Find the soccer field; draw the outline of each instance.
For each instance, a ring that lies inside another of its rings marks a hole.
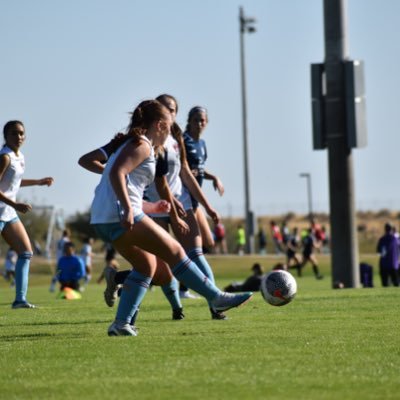
[[[92,283],[84,293],[82,300],[69,301],[56,299],[56,294],[48,292],[48,277],[32,275],[28,299],[40,308],[33,310],[11,310],[10,306],[14,293],[3,281],[0,287],[0,399],[267,399],[400,399],[399,382],[400,361],[399,338],[400,327],[399,318],[400,290],[396,288],[382,289],[375,276],[376,289],[331,290],[329,276],[321,281],[314,280],[308,266],[304,277],[298,280],[298,294],[293,302],[283,307],[273,307],[266,304],[258,292],[245,306],[230,311],[228,321],[211,321],[205,300],[183,300],[186,319],[172,322],[170,309],[159,288],[147,294],[137,323],[139,330],[139,337],[108,337],[106,331],[116,311],[105,306],[102,295],[103,286]],[[212,259],[218,284],[222,287],[233,279],[241,279],[248,275],[253,259],[245,258],[216,257]],[[266,267],[273,262],[272,258],[262,263]],[[326,261],[322,272],[329,273]]]

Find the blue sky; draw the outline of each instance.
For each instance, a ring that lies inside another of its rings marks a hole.
[[[103,0],[35,0],[4,1],[0,1],[0,124],[12,119],[21,119],[26,125],[27,140],[23,148],[26,159],[26,177],[55,176],[54,187],[21,188],[21,197],[39,204],[51,204],[63,208],[67,214],[89,209],[98,177],[79,168],[77,162],[80,155],[102,144],[128,124],[130,111],[142,100],[168,92],[179,100],[178,122],[184,127],[189,109],[196,104],[209,109],[209,125],[204,134],[209,154],[208,169],[220,176],[227,190],[223,198],[215,194],[209,182],[205,183],[205,191],[213,205],[224,215],[242,215],[244,211],[241,96],[240,88],[238,12],[241,4],[247,15],[257,18],[257,33],[245,36],[246,54],[251,203],[256,214],[263,215],[290,211],[307,212],[306,181],[298,176],[300,172],[312,172],[314,210],[328,211],[327,151],[312,151],[309,63],[324,61],[322,0],[250,0],[237,3],[231,0],[173,0],[169,1]],[[400,143],[397,93],[400,87],[398,30],[399,0],[348,0],[348,38],[350,58],[365,60],[367,107],[368,147],[354,150],[355,190],[357,209],[400,208],[400,188],[396,181]]]

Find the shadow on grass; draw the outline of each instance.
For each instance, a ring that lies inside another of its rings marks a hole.
[[[38,341],[44,339],[50,338],[55,338],[59,337],[60,339],[65,340],[67,337],[72,339],[75,338],[80,338],[84,337],[81,334],[77,333],[66,334],[64,333],[60,334],[44,333],[28,333],[26,334],[20,334],[1,336],[1,340],[4,341],[12,342],[19,341],[30,341],[34,340]]]
[[[110,323],[110,322],[109,318],[108,320],[84,321],[55,321],[33,322],[26,322],[26,321],[22,323],[12,323],[13,326],[47,326],[68,325],[80,325],[103,324]],[[0,324],[0,327],[7,327],[11,325],[5,324]]]

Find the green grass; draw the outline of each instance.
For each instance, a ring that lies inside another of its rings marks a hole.
[[[80,301],[55,300],[55,294],[48,292],[49,276],[32,274],[28,299],[41,307],[35,310],[10,310],[13,292],[3,281],[0,286],[0,398],[9,399],[209,399],[398,399],[400,362],[399,335],[400,328],[399,317],[400,290],[396,288],[381,289],[375,276],[376,289],[331,290],[329,277],[321,281],[314,280],[307,266],[306,275],[298,280],[298,294],[294,301],[285,307],[273,307],[266,304],[258,292],[250,303],[229,313],[229,321],[212,321],[204,300],[184,300],[186,320],[172,321],[169,306],[158,288],[146,296],[138,322],[139,337],[107,337],[106,332],[116,310],[105,307],[102,297],[103,286],[91,284]],[[248,275],[251,264],[256,260],[269,267],[276,258],[240,258],[211,258],[220,287]],[[326,257],[322,262],[324,273],[329,273]]]

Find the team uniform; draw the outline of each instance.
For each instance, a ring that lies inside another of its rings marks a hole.
[[[131,141],[130,140],[111,155],[102,174],[101,180],[95,191],[95,197],[92,203],[91,216],[91,222],[102,239],[107,242],[113,242],[126,232],[126,228],[122,227],[119,221],[121,213],[118,201],[110,181],[110,172],[117,158],[121,152]],[[132,319],[139,307],[150,285],[151,278],[133,269],[125,280],[115,320],[108,329],[109,336],[118,335],[136,336],[137,332],[131,325]],[[251,292],[236,296],[231,296],[220,291],[197,267],[188,257],[184,256],[177,264],[170,266],[173,274],[186,285],[200,293],[215,305],[218,311],[224,311],[243,303],[251,297]],[[126,187],[132,208],[133,208],[134,222],[139,223],[145,216],[142,209],[143,201],[142,197],[145,189],[153,180],[155,175],[155,164],[154,151],[150,141],[143,135],[140,139],[147,143],[151,150],[150,155],[139,165],[126,176]],[[150,227],[149,222],[145,223]]]
[[[115,240],[127,230],[120,225],[121,210],[119,202],[113,189],[109,177],[112,166],[120,153],[132,141],[129,140],[117,149],[110,157],[103,172],[101,180],[95,191],[95,196],[91,208],[91,219],[90,223],[94,226],[97,232],[104,241],[111,242]],[[144,217],[143,208],[143,195],[146,187],[154,180],[155,174],[155,163],[154,150],[150,142],[145,136],[141,136],[141,140],[145,141],[149,146],[151,151],[149,157],[143,161],[140,165],[127,175],[126,182],[128,194],[133,210],[134,218],[134,222],[138,222]]]
[[[159,157],[157,161],[156,177],[160,177],[165,176],[172,195],[182,204],[184,209],[188,210],[192,208],[191,198],[189,192],[183,184],[180,177],[181,165],[179,143],[174,139],[172,135],[169,135],[164,145],[165,152],[163,157]],[[156,202],[161,200],[154,182],[145,190],[145,199],[151,202]],[[163,217],[169,217],[168,213],[162,214],[149,214],[150,216],[158,218]]]
[[[110,266],[106,266],[103,272],[107,282],[107,286],[104,295],[106,304],[111,307],[115,303],[118,286],[123,284],[125,280],[130,273],[130,271],[116,271],[116,269]],[[175,296],[175,287],[176,283],[173,282],[166,284],[161,287],[172,307],[174,311],[181,308],[179,298]],[[161,163],[160,161],[160,157],[157,159],[154,176],[164,176],[168,171],[168,167],[166,153]],[[98,149],[104,154],[108,165],[118,155],[121,149],[114,155],[115,149],[109,144]],[[151,165],[152,172],[148,177],[149,182],[142,185],[140,190],[147,187],[153,180],[153,165]],[[151,163],[146,163],[149,165],[155,163],[153,150],[152,148]],[[118,231],[118,227],[114,228]],[[144,169],[147,166],[143,165]],[[145,195],[145,200],[148,200]],[[136,217],[136,222],[139,220]],[[133,322],[137,315],[136,313]],[[108,243],[110,239],[105,242]],[[156,201],[160,198],[158,197]]]
[[[10,164],[4,172],[3,176],[0,182],[0,190],[5,196],[14,201],[16,201],[17,194],[20,187],[23,175],[25,171],[25,161],[24,156],[20,151],[18,155],[6,145],[0,151],[0,155],[7,154],[10,160]],[[22,306],[29,308],[33,308],[34,307],[27,302],[26,297],[28,287],[30,260],[33,257],[31,252],[26,251],[21,254],[19,254],[15,268],[15,276],[16,298],[12,306],[14,308],[18,308]],[[0,233],[6,226],[6,225],[15,223],[19,221],[19,218],[15,209],[12,207],[0,201]]]
[[[82,248],[81,253],[81,257],[83,262],[85,266],[89,266],[89,268],[92,264],[92,247],[90,244],[86,243],[85,243]]]
[[[16,201],[16,197],[19,189],[25,169],[25,160],[23,155],[20,151],[18,155],[7,146],[4,146],[0,151],[0,155],[7,154],[10,160],[10,164],[4,173],[0,183],[0,190],[5,196],[14,201]],[[0,233],[7,224],[18,222],[19,218],[15,209],[5,203],[0,201]]]
[[[184,186],[180,177],[181,168],[180,149],[178,142],[172,135],[169,135],[164,145],[166,157],[157,164],[161,163],[158,170],[159,176],[165,176],[173,196],[180,201],[185,211],[195,208],[193,204],[193,199],[185,186]],[[211,268],[204,256],[203,251],[201,247],[185,248],[185,250],[188,256],[197,266],[211,282],[215,282],[214,276]],[[154,202],[160,199],[155,183],[152,183],[145,193],[146,198],[150,201]],[[206,155],[205,142],[202,140],[202,146],[198,146],[196,152]],[[185,298],[196,298],[186,290],[181,290],[181,296]],[[217,313],[211,308],[211,314],[215,317],[223,315]],[[163,217],[163,215],[158,214],[152,216],[155,218]],[[204,173],[204,164],[202,164],[201,168]],[[164,217],[169,217],[166,213]],[[161,166],[164,162],[164,167]],[[183,289],[182,284],[180,289]],[[206,157],[203,158],[205,162]]]
[[[188,132],[184,132],[183,136],[186,152],[187,159],[189,166],[191,170],[197,170],[198,172],[195,178],[201,187],[204,179],[205,163],[207,159],[207,149],[205,141],[203,139],[195,140],[190,136]],[[199,204],[197,200],[192,197],[192,205],[195,210]]]

